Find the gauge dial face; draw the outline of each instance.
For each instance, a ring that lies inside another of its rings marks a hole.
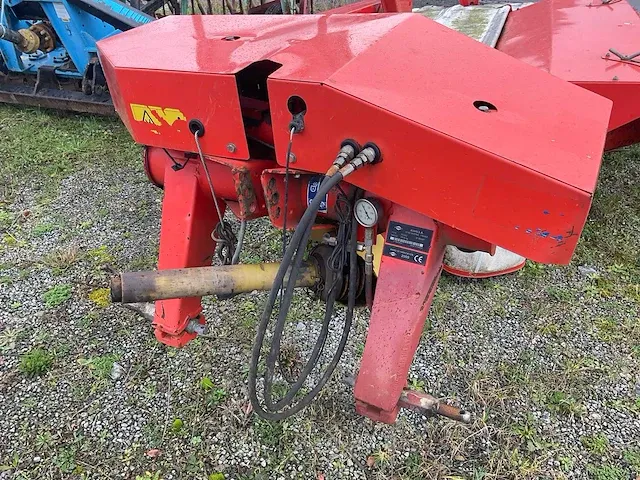
[[[379,217],[378,207],[371,200],[365,199],[361,199],[356,202],[355,207],[355,216],[357,221],[363,226],[367,228],[373,227],[378,223]]]

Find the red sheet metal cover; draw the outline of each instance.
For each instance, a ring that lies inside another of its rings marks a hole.
[[[516,60],[417,14],[367,14],[353,15],[261,17],[257,16],[183,16],[163,20],[98,43],[109,84],[117,96],[115,102],[137,141],[163,147],[194,151],[193,139],[186,129],[187,119],[203,118],[207,132],[202,140],[206,153],[219,156],[245,155],[245,137],[233,74],[257,61],[268,60],[281,65],[268,79],[269,102],[278,162],[284,161],[291,115],[286,106],[291,95],[301,95],[307,103],[306,130],[293,141],[297,168],[317,172],[325,171],[343,138],[377,142],[385,159],[380,165],[354,173],[351,181],[369,191],[466,232],[541,262],[568,263],[588,212],[599,169],[611,102]],[[172,128],[147,121],[133,105],[147,106],[154,116],[174,119]],[[230,142],[241,146],[233,155],[224,149]],[[156,46],[168,38],[173,39],[161,54]]]
[[[627,56],[640,50],[640,17],[626,0],[615,0],[605,3],[600,0],[543,0],[510,13],[497,48],[507,54],[567,81],[572,82],[613,100],[614,104],[609,130],[613,130],[640,117],[640,63],[620,62],[618,58],[609,52],[610,47]]]

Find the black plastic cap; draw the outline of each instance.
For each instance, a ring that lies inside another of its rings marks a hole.
[[[189,129],[192,134],[196,134],[198,131],[198,137],[202,137],[203,136],[205,132],[205,128],[203,124],[200,120],[196,119],[193,119],[189,121],[188,125]]]

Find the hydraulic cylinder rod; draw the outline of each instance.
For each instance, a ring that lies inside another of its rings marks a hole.
[[[202,267],[133,272],[125,272],[111,278],[111,298],[114,303],[129,303],[146,302],[164,299],[205,296],[210,295],[231,295],[259,290],[270,290],[279,268],[279,263],[255,264]],[[318,270],[314,262],[303,262],[295,287],[312,287],[319,279]]]

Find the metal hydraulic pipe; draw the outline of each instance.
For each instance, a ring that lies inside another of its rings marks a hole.
[[[114,303],[130,303],[147,302],[164,299],[207,296],[208,295],[231,295],[259,290],[270,290],[279,268],[279,263],[216,266],[133,272],[125,272],[111,278],[111,298]],[[314,261],[303,262],[295,287],[313,287],[319,279],[318,269]]]

